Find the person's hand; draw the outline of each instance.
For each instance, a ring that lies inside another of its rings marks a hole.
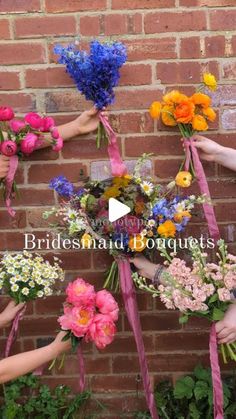
[[[0,179],[2,179],[6,177],[8,173],[9,168],[9,164],[10,160],[9,157],[3,156],[5,155],[0,155]]]
[[[142,255],[138,255],[133,258],[130,258],[129,260],[131,264],[132,262],[137,269],[140,276],[142,276],[151,280],[154,279],[155,273],[158,266],[158,265],[155,264],[151,262],[146,258]]]
[[[198,149],[200,158],[203,160],[211,162],[217,162],[222,153],[224,148],[219,144],[203,136],[199,135],[194,135],[193,138],[195,147]]]
[[[216,329],[218,341],[219,344],[226,343],[232,343],[236,341],[236,303],[232,303],[229,307],[225,314],[224,318],[216,323]]]
[[[16,304],[15,301],[11,300],[6,307],[0,314],[0,327],[4,328],[5,327],[9,326],[14,319],[17,313],[24,307],[25,303],[22,303]]]
[[[50,345],[51,348],[53,353],[53,357],[55,357],[55,358],[62,353],[69,351],[71,348],[71,339],[69,339],[65,341],[63,341],[63,339],[66,335],[66,332],[64,331],[60,331],[57,335],[53,342]]]
[[[86,134],[95,131],[98,127],[100,121],[99,116],[99,112],[95,106],[90,109],[91,110],[85,111],[74,121],[75,126],[76,124],[77,130],[79,135]],[[102,115],[106,117],[107,117],[108,113],[106,111],[102,111]]]

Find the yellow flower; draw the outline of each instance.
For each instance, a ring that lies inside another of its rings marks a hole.
[[[203,109],[203,113],[204,115],[209,121],[214,122],[216,118],[216,113],[211,107],[207,107],[209,108]]]
[[[81,243],[84,249],[85,248],[90,248],[90,247],[92,243],[92,239],[91,235],[87,234],[89,233],[84,233],[81,239]]]
[[[176,185],[185,188],[190,186],[192,181],[192,176],[190,172],[186,171],[180,171],[177,175],[175,179],[175,181]]]
[[[160,102],[155,101],[155,103],[154,101],[150,107],[149,111],[150,115],[153,119],[159,119],[160,117],[162,105]]]
[[[103,197],[107,199],[111,198],[115,198],[121,195],[121,193],[118,187],[116,186],[110,186],[112,187],[108,187],[104,192]]]
[[[198,105],[204,107],[202,108],[207,108],[209,107],[211,103],[211,99],[208,95],[198,92],[194,94],[193,94],[191,98],[190,98],[194,105]]]
[[[178,104],[184,101],[188,100],[188,97],[185,95],[181,93],[177,90],[172,90],[172,91],[168,93],[163,97],[163,102],[164,100],[165,104],[170,105]]]
[[[168,220],[166,221],[158,227],[157,231],[160,236],[166,238],[174,238],[176,233],[176,227],[174,223],[170,220]]]
[[[208,125],[206,120],[203,116],[199,115],[195,115],[192,121],[192,126],[194,130],[201,131],[206,131],[208,129]]]
[[[132,178],[130,175],[127,175],[119,177],[114,177],[113,180],[113,184],[118,188],[122,187],[123,188],[127,187],[129,184]]]
[[[162,121],[166,126],[176,126],[177,124],[177,123],[174,118],[174,107],[169,105],[165,105],[162,110],[162,115],[161,113]]]
[[[174,216],[174,221],[178,223],[181,223],[184,217],[191,218],[191,213],[190,215],[189,211],[181,211],[183,212],[176,213]]]
[[[131,236],[131,237],[129,241],[129,248],[137,252],[142,252],[146,247],[147,243],[147,239],[141,235],[140,235]]]
[[[206,86],[211,90],[214,91],[217,89],[217,81],[214,75],[210,73],[204,73],[203,77],[203,81]]]

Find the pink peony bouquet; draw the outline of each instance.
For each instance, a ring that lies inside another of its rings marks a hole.
[[[227,309],[232,302],[236,288],[236,256],[232,255],[228,253],[226,243],[222,240],[218,240],[218,251],[216,254],[218,259],[218,263],[212,263],[208,262],[208,254],[202,251],[199,245],[195,244],[194,239],[190,238],[189,245],[192,257],[192,267],[187,266],[185,261],[176,257],[176,254],[168,255],[164,247],[161,253],[166,259],[166,269],[163,273],[161,279],[161,284],[156,288],[152,285],[148,285],[145,279],[134,275],[134,279],[139,288],[150,292],[155,296],[160,296],[161,301],[164,303],[167,309],[179,310],[182,314],[179,321],[183,324],[187,322],[191,316],[204,317],[213,322],[221,320],[224,316]],[[236,362],[236,342],[234,343],[221,345],[221,351],[225,363],[229,357]]]
[[[86,342],[93,341],[98,349],[103,349],[113,341],[116,331],[115,323],[118,319],[119,309],[117,303],[111,294],[106,290],[95,292],[94,287],[80,278],[77,278],[76,280],[69,284],[66,290],[67,297],[64,306],[64,313],[58,320],[62,330],[68,332],[63,340],[71,339],[72,345],[72,349],[75,351],[82,340]]]
[[[57,152],[61,150],[63,146],[63,140],[60,136],[58,130],[55,125],[54,118],[46,116],[42,117],[38,114],[33,112],[27,113],[23,119],[19,119],[15,118],[14,111],[9,107],[0,107],[0,153],[10,158],[10,166],[8,175],[2,182],[6,203],[10,213],[14,215],[12,210],[10,208],[10,198],[16,190],[14,179],[18,164],[18,159],[30,155],[44,144],[51,145],[53,150]]]

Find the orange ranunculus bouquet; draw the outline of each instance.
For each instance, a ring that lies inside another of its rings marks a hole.
[[[214,122],[216,118],[216,114],[211,105],[211,97],[207,94],[203,92],[206,89],[214,91],[217,87],[215,76],[209,73],[205,73],[203,76],[203,82],[192,96],[188,96],[177,90],[172,91],[163,96],[162,102],[153,102],[150,108],[150,114],[153,119],[161,119],[164,125],[173,127],[178,126],[183,138],[191,138],[196,132],[208,130],[208,122]]]

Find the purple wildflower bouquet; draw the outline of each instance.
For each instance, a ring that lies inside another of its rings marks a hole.
[[[115,97],[114,89],[118,84],[120,77],[119,69],[123,66],[127,59],[126,47],[121,42],[103,43],[95,40],[90,43],[90,52],[79,49],[75,43],[65,47],[58,45],[54,48],[54,52],[59,55],[58,63],[65,65],[67,72],[75,82],[80,93],[85,96],[86,100],[92,101],[99,111],[114,103]],[[101,141],[106,138],[106,132],[101,121],[98,129],[97,140],[97,146],[100,147]]]

